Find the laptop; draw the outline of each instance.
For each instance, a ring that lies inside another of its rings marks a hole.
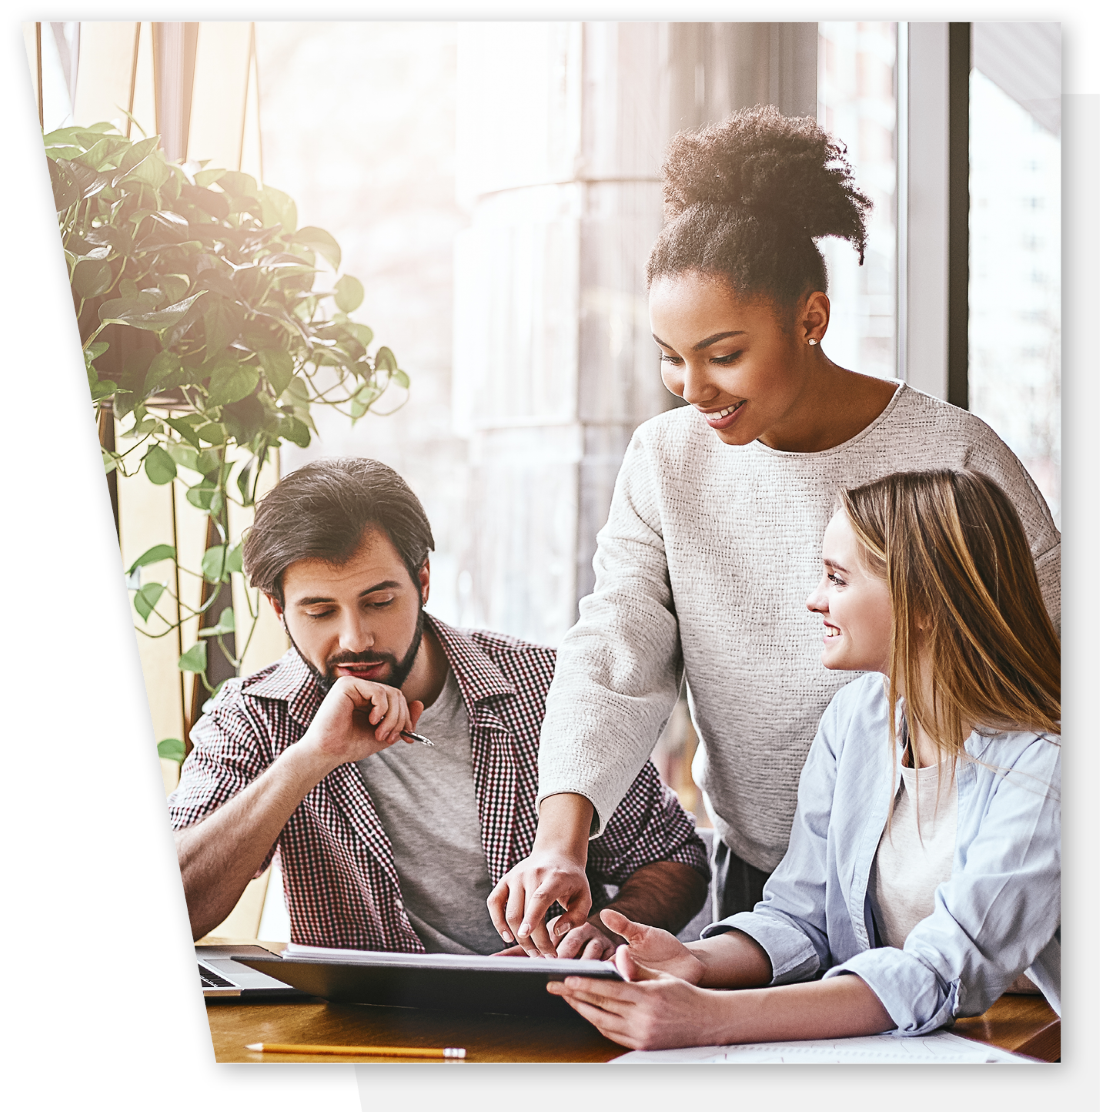
[[[197,961],[204,998],[235,998],[237,1002],[281,1002],[312,999],[311,995],[271,976],[233,960],[233,956],[244,956],[249,958],[277,960],[277,955],[258,945],[204,945],[195,947]]]

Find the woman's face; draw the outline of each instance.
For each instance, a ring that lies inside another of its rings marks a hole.
[[[658,279],[650,288],[649,303],[652,334],[662,353],[662,379],[669,390],[696,408],[723,443],[742,446],[779,429],[794,418],[796,405],[806,385],[807,369],[807,337],[820,338],[815,331],[803,336],[804,328],[791,327],[785,332],[775,308],[769,301],[743,301],[734,296],[724,283],[695,271]]]
[[[822,559],[823,569],[822,579],[807,601],[808,610],[821,615],[824,621],[821,663],[830,669],[886,672],[889,658],[891,630],[891,605],[887,582],[865,568],[860,557],[862,548],[845,513],[841,511],[833,516],[824,534]]]

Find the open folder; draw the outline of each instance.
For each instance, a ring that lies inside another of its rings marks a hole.
[[[305,992],[335,1002],[439,1009],[453,1011],[577,1017],[575,1013],[561,998],[547,993],[546,982],[574,975],[621,981],[621,976],[610,961],[440,954],[411,954],[325,948],[290,944],[279,958],[264,959],[249,955],[234,956],[237,961]]]

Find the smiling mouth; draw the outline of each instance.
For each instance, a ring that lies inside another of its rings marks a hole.
[[[824,635],[825,639],[829,639],[838,637],[842,634],[839,628],[826,624],[824,628]]]
[[[713,427],[724,427],[727,423],[732,423],[731,420],[745,404],[746,400],[744,399],[735,404],[716,411],[700,411],[709,425]]]

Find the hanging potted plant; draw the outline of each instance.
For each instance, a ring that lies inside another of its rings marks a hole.
[[[259,616],[259,599],[245,590],[248,615],[237,614],[232,604],[232,577],[242,575],[240,538],[230,535],[228,505],[253,506],[264,470],[283,441],[305,447],[316,430],[309,410],[321,403],[357,421],[393,386],[404,393],[410,383],[388,347],[372,349],[373,331],[350,317],[364,298],[362,284],[347,273],[317,290],[319,275],[339,273],[342,253],[334,237],[317,227],[298,228],[294,200],[246,174],[166,160],[155,136],[132,142],[107,123],[61,129],[44,136],[51,180],[103,455],[118,524],[117,482],[140,471],[155,485],[183,484],[186,501],[206,518],[206,541],[199,569],[182,567],[175,544],[159,543],[141,554],[128,569],[138,630],[150,637],[180,636],[179,669],[196,675],[195,695],[184,715],[185,739],[161,739],[160,755],[182,761],[188,727],[226,673],[237,674]],[[193,604],[181,595],[181,572],[201,578],[202,590]],[[141,569],[169,563],[168,579],[140,582]],[[184,650],[181,630],[197,617],[197,638]],[[214,670],[212,652],[222,659]]]

